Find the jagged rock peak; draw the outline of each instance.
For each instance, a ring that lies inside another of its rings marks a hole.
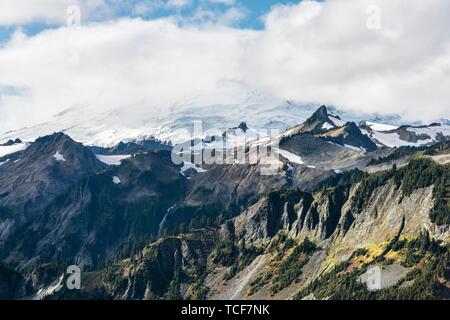
[[[311,123],[318,120],[321,121],[329,121],[328,113],[327,109],[325,105],[323,105],[305,122],[310,123]]]
[[[361,132],[358,126],[353,122],[347,122],[344,126],[345,130],[350,133],[354,132],[360,134]]]
[[[1,144],[0,145],[1,146],[11,146],[13,145],[22,143],[22,140],[21,140],[18,138],[14,140],[11,139],[6,142],[7,143]]]
[[[244,133],[245,132],[249,129],[246,123],[247,122],[241,122],[237,128],[241,129]]]
[[[77,143],[74,140],[64,133],[62,132],[56,132],[50,135],[40,137],[37,139],[36,139],[35,143],[39,144],[46,143],[59,143],[68,141],[73,143]]]

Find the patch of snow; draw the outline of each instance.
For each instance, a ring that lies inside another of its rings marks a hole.
[[[379,132],[375,131],[370,134],[370,137],[377,140],[380,143],[386,146],[391,148],[395,147],[408,146],[419,146],[431,143],[435,142],[432,139],[422,140],[416,143],[406,141],[401,139],[398,133],[395,132],[391,133],[387,133]]]
[[[327,141],[327,143],[337,146],[342,147],[344,147],[351,150],[359,152],[366,152],[366,150],[365,149],[361,147],[357,147],[345,144],[343,145],[336,143],[335,143],[331,141]]]
[[[324,129],[328,130],[333,128],[335,127],[331,124],[327,122],[325,122],[322,127]]]
[[[288,162],[287,166],[287,170],[289,171],[292,171],[293,169],[293,168]]]
[[[185,175],[185,172],[189,169],[194,169],[197,173],[201,173],[208,172],[200,167],[198,167],[192,163],[188,162],[184,162],[183,166],[180,170],[181,174],[184,175]]]
[[[350,145],[344,144],[344,148],[345,147],[352,150],[359,152],[366,152],[366,150],[362,147],[358,147]]]
[[[336,169],[333,171],[337,174],[342,174],[344,173],[340,170]]]
[[[4,165],[5,164],[11,160],[9,159],[4,160],[6,161],[0,162],[0,166]]]
[[[8,146],[0,146],[0,157],[4,157],[4,156],[8,155],[21,151],[25,150],[28,146],[28,144],[26,143],[17,143],[19,144],[15,144]]]
[[[307,168],[314,169],[316,169],[316,166],[312,166],[310,165],[308,166],[307,167]]]
[[[112,180],[114,184],[120,184],[121,182],[120,178],[116,176],[114,176]]]
[[[131,155],[96,155],[97,159],[102,162],[108,165],[116,166],[120,166],[123,160],[130,158],[131,158]]]
[[[288,151],[280,149],[274,149],[274,151],[288,160],[293,163],[300,164],[304,164],[300,156],[294,154]]]
[[[366,123],[372,130],[377,131],[388,131],[397,129],[399,127],[391,125],[387,124],[383,124],[372,122],[366,121]]]
[[[17,159],[13,162],[16,163],[17,163],[22,159],[18,158],[20,159]]]
[[[66,160],[62,154],[58,152],[57,152],[53,155],[53,159],[54,157],[56,161],[65,162]]]
[[[443,125],[439,126],[431,126],[424,128],[408,128],[405,130],[416,133],[418,135],[425,134],[431,137],[431,139],[435,140],[436,142],[437,138],[437,135],[440,133],[444,135],[445,136],[450,136],[450,126],[446,125]],[[425,140],[419,140],[418,143],[424,143],[421,141],[427,141]]]

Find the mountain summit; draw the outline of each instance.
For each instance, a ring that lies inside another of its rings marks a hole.
[[[300,132],[309,132],[313,134],[319,134],[337,126],[334,123],[329,117],[327,107],[323,105],[309,118],[301,125]]]

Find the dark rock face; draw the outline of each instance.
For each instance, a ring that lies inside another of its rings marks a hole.
[[[252,207],[244,214],[245,223],[239,230],[239,236],[244,237],[251,241],[267,238],[271,238],[277,234],[281,230],[287,231],[295,237],[299,235],[303,232],[316,232],[322,240],[330,238],[338,229],[339,222],[342,218],[341,214],[341,210],[345,202],[348,200],[349,192],[348,188],[340,187],[342,188],[332,189],[321,192],[319,196],[315,198],[314,194],[300,191],[301,190],[281,191],[275,191],[270,194]]]
[[[328,112],[326,106],[323,105],[306,121],[307,124],[311,124],[318,121],[326,121],[330,120],[328,116]]]
[[[241,122],[237,128],[241,129],[244,133],[248,130],[248,127],[246,123],[245,122]]]
[[[331,143],[325,139],[308,133],[309,134],[300,134],[280,140],[280,148],[300,156],[306,165],[314,165],[321,175],[326,174],[326,171],[344,167],[350,168],[363,166],[368,161],[366,156],[337,144]],[[302,181],[307,182],[303,177],[299,177]],[[321,180],[316,177],[315,181]],[[304,188],[305,184],[300,187]],[[314,172],[309,173],[314,175]]]
[[[180,299],[180,284],[194,282],[201,272],[207,266],[207,259],[218,237],[211,232],[205,231],[197,234],[188,234],[183,237],[172,237],[162,239],[146,247],[143,251],[139,252],[137,256],[141,263],[133,268],[133,271],[128,274],[119,285],[109,284],[113,287],[112,296],[118,296],[124,299],[156,299],[161,298]],[[116,275],[106,271],[104,278],[109,279],[113,279]]]
[[[176,205],[168,214],[162,227],[162,231],[170,233],[183,231],[193,227],[198,227],[210,225],[216,225],[225,219],[228,219],[240,213],[244,207],[256,202],[264,192],[266,192],[271,188],[281,188],[288,183],[287,177],[283,174],[271,176],[265,176],[261,175],[261,167],[257,165],[212,165],[210,166],[204,166],[206,172],[197,174],[193,176],[189,183],[188,191],[185,198]]]
[[[305,123],[300,126],[299,132],[306,133],[308,132],[314,134],[320,134],[327,131],[330,128],[335,127],[333,121],[329,118],[328,113],[326,106],[321,106],[312,116],[305,121]]]
[[[75,142],[63,133],[59,133],[38,139],[19,155],[21,157],[14,161],[10,161],[4,164],[0,169],[0,257],[14,267],[19,260],[25,261],[27,257],[35,256],[33,248],[37,245],[37,241],[44,230],[36,228],[35,222],[44,217],[43,213],[48,206],[60,196],[67,192],[73,184],[91,174],[103,170],[106,166],[98,160],[87,148]],[[13,251],[18,248],[18,252]]]
[[[358,148],[362,148],[369,152],[377,150],[377,146],[367,135],[363,134],[356,124],[352,122],[348,122],[345,126],[325,133],[321,136],[326,140],[342,145],[347,145],[352,146]]]
[[[1,146],[10,146],[21,143],[23,142],[21,140],[17,138],[18,139],[12,140],[11,139],[6,142],[7,143],[1,144],[0,145]]]
[[[186,179],[179,173],[179,168],[172,164],[169,153],[149,153],[134,157],[125,162],[119,167],[87,176],[72,185],[64,192],[51,201],[41,213],[20,227],[21,232],[11,233],[4,243],[5,252],[16,250],[23,254],[5,256],[6,260],[22,268],[29,264],[54,260],[61,261],[69,260],[85,269],[93,268],[113,253],[124,243],[131,238],[136,239],[143,237],[151,238],[157,235],[158,226],[168,208],[181,199],[186,191]],[[114,177],[118,177],[121,183],[114,183]]]
[[[121,142],[115,146],[111,148],[93,147],[89,147],[94,153],[104,155],[113,155],[132,154],[142,152],[149,152],[168,151],[172,150],[172,146],[161,143],[155,140],[147,139],[147,140],[136,142]]]
[[[97,160],[94,154],[82,145],[75,142],[63,133],[58,133],[38,139],[20,154],[20,158],[15,161],[10,161],[0,167],[0,211],[19,211],[24,217],[41,210],[57,196],[63,193],[72,184],[84,176],[105,168],[104,164]]]
[[[27,280],[19,273],[7,267],[4,263],[0,262],[0,300],[18,299],[26,296],[28,292],[28,287]]]

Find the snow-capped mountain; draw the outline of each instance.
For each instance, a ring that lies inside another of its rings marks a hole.
[[[246,122],[249,128],[256,130],[261,129],[276,129],[282,131],[296,126],[304,122],[321,105],[313,103],[303,103],[281,100],[271,95],[259,92],[235,81],[224,81],[218,85],[214,92],[202,93],[195,93],[183,99],[159,104],[143,103],[130,106],[113,107],[105,109],[98,108],[94,105],[80,105],[71,107],[62,112],[55,115],[46,122],[6,133],[0,132],[0,144],[18,138],[30,142],[39,137],[58,132],[64,132],[77,141],[89,146],[112,147],[122,142],[134,142],[152,139],[171,144],[175,144],[195,138],[202,138],[220,133],[227,129],[232,128],[242,122]],[[353,121],[357,123],[362,120],[379,120],[385,123],[392,123],[399,119],[387,117],[383,118],[373,115],[365,115],[361,116],[329,107],[329,111],[333,114],[338,114],[346,121],[341,121],[339,117],[330,115],[329,122],[323,124],[325,129],[342,126],[348,121]],[[201,133],[194,129],[194,123],[201,121]]]
[[[249,88],[237,82],[230,81],[219,84],[214,92],[193,94],[181,100],[156,106],[145,103],[131,106],[99,109],[92,105],[76,106],[55,115],[47,122],[18,130],[0,134],[0,145],[18,138],[29,143],[40,137],[57,132],[64,132],[75,140],[89,146],[112,148],[122,143],[154,141],[173,145],[195,139],[202,139],[219,135],[230,128],[234,128],[243,121],[249,130],[246,135],[255,134],[263,129],[267,132],[272,129],[283,131],[303,124],[303,131],[308,132],[321,133],[344,126],[348,122],[360,123],[363,134],[367,134],[378,146],[396,147],[405,145],[416,146],[438,142],[450,135],[450,126],[444,123],[427,126],[401,126],[400,118],[395,116],[361,115],[327,106],[328,112],[325,116],[318,104],[285,101]],[[0,153],[10,153],[9,149],[24,148],[26,144],[1,146]],[[310,123],[304,123],[308,118]]]
[[[250,128],[273,128],[281,130],[294,126],[304,121],[319,106],[315,104],[300,104],[284,101],[269,95],[261,93],[238,84],[231,82],[220,84],[215,92],[193,94],[180,101],[176,101],[160,106],[145,104],[112,108],[106,110],[98,109],[92,105],[72,107],[54,116],[47,122],[8,133],[0,133],[0,143],[5,142],[11,139],[20,138],[25,141],[34,141],[37,137],[46,135],[56,132],[64,132],[77,141],[86,145],[106,147],[111,147],[123,142],[146,140],[150,138],[164,142],[174,144],[189,140],[194,137],[201,138],[210,135],[209,131],[222,132],[228,128],[234,127],[245,120]],[[196,121],[201,121],[202,132],[194,132],[194,125]]]

